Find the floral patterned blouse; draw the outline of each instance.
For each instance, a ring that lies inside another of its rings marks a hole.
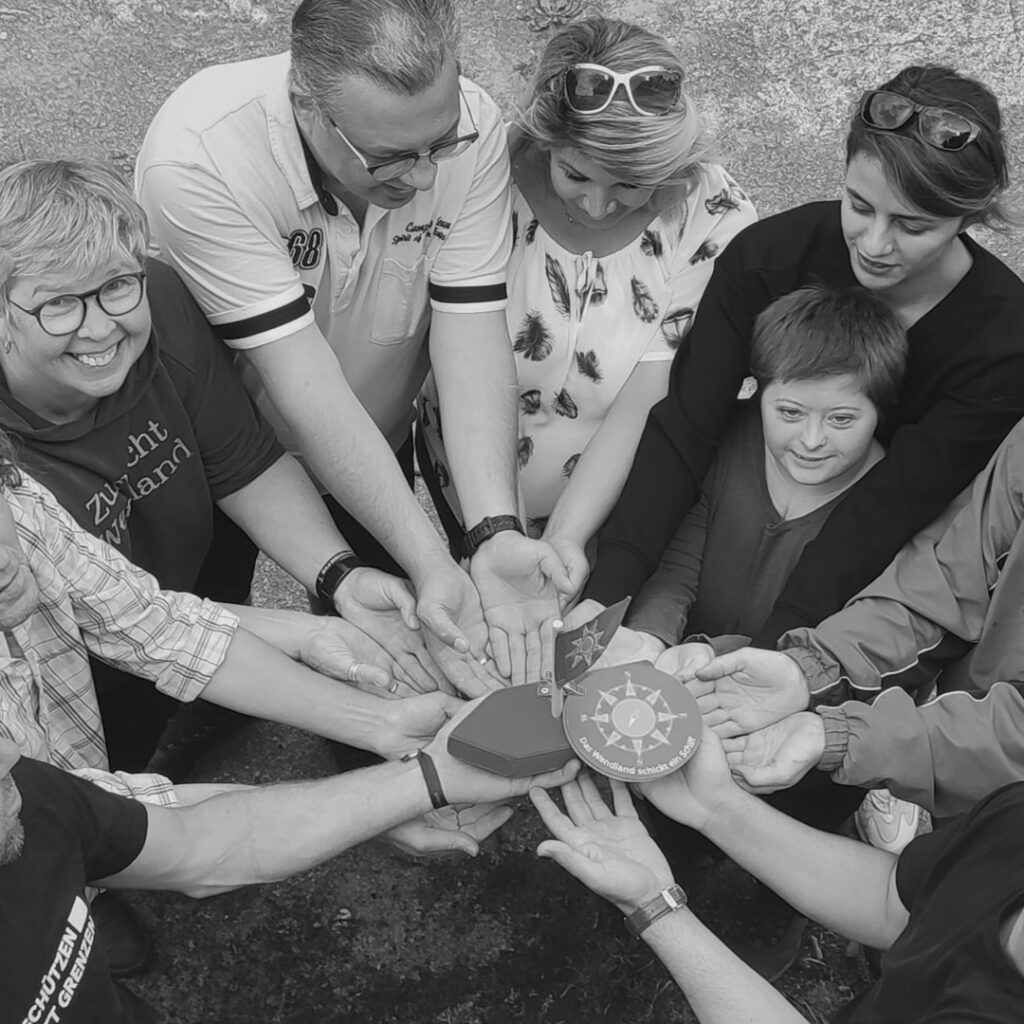
[[[516,358],[519,384],[519,429],[518,452],[521,485],[531,534],[538,536],[581,455],[638,362],[670,360],[689,329],[700,297],[711,275],[714,258],[734,235],[757,218],[752,203],[721,166],[706,163],[686,200],[655,217],[641,235],[616,252],[602,257],[569,252],[545,232],[517,187],[512,189],[513,251],[509,262],[507,320]],[[438,438],[436,401],[428,392],[421,401],[421,424],[445,494],[454,510],[458,507]]]

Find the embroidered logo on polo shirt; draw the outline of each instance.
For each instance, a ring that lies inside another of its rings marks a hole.
[[[404,227],[403,231],[392,236],[391,245],[397,245],[407,242],[418,243],[433,237],[445,240],[451,228],[451,222],[439,217],[435,217],[425,223],[408,222]]]
[[[316,267],[320,262],[323,244],[323,234],[321,228],[313,228],[308,230],[302,229],[297,229],[290,234],[287,244],[293,266],[297,269],[307,270]]]

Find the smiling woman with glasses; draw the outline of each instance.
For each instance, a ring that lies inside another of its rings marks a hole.
[[[112,170],[92,161],[25,161],[0,170],[0,427],[17,440],[22,467],[49,487],[81,526],[157,577],[163,587],[240,605],[248,599],[258,544],[310,588],[322,566],[347,548],[307,475],[281,447],[269,425],[256,410],[226,352],[180,280],[166,264],[147,258],[148,223],[127,187]],[[141,770],[149,759],[176,700],[98,662],[93,668],[111,761],[116,769]],[[357,671],[363,682],[390,683],[389,673],[375,666],[379,648],[362,637]],[[338,584],[338,600],[361,578],[392,583],[376,570],[362,569]],[[201,722],[202,711],[191,716],[191,729],[215,733],[224,721]]]
[[[568,25],[550,38],[511,132],[514,237],[506,318],[518,369],[520,479],[531,533],[552,542],[576,566],[585,566],[584,549],[616,500],[650,406],[665,393],[672,356],[685,336],[716,256],[736,233],[756,218],[752,205],[723,167],[710,161],[711,148],[697,109],[684,90],[681,58],[664,39],[636,25],[612,19],[590,18]],[[436,402],[428,394],[422,404],[422,419],[431,457],[423,460],[435,499],[444,505],[450,494],[441,451]],[[436,480],[431,477],[435,462],[443,467]]]

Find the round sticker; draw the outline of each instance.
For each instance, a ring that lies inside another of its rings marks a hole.
[[[671,675],[657,670],[647,661],[589,672],[571,685],[582,694],[567,694],[563,715],[563,724],[570,744],[583,763],[604,775],[627,782],[639,782],[658,778],[677,770],[696,752],[700,741],[701,717],[696,701],[684,684]]]

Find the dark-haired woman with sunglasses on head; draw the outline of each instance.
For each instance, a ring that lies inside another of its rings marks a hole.
[[[638,26],[611,19],[593,18],[571,23],[552,37],[541,56],[524,106],[511,132],[514,244],[509,269],[507,321],[517,360],[520,395],[519,475],[531,531],[556,546],[581,583],[587,570],[583,550],[618,498],[650,407],[666,394],[671,358],[686,334],[718,253],[757,216],[748,199],[720,165],[709,162],[710,146],[696,108],[682,88],[683,71],[679,57],[664,40]],[[424,410],[432,462],[439,462],[436,404],[427,397]]]
[[[877,432],[889,455],[850,490],[795,569],[758,641],[771,646],[787,627],[818,623],[879,573],[907,539],[936,516],[980,469],[1024,411],[1024,282],[964,231],[973,225],[998,225],[1011,220],[1000,199],[1009,182],[998,101],[984,85],[944,67],[909,67],[856,103],[847,140],[847,167],[841,202],[815,202],[767,219],[746,229],[718,260],[686,347],[674,361],[669,396],[653,409],[622,496],[604,531],[587,595],[606,603],[637,590],[652,570],[696,494],[716,444],[736,409],[735,397],[748,371],[751,329],[756,315],[776,298],[806,284],[860,285],[883,298],[909,330],[910,360],[897,407]]]

